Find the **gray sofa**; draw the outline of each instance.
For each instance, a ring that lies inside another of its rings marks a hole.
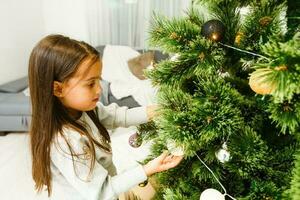
[[[30,98],[23,93],[23,90],[28,87],[28,77],[24,77],[17,80],[1,85],[0,86],[0,133],[15,132],[24,132],[28,131],[29,126],[31,117],[30,118],[31,113],[30,102]],[[107,81],[103,81],[102,84],[103,89],[101,97],[101,100],[105,106],[106,105],[114,102],[121,106],[126,106],[130,108],[139,106],[139,104],[130,96],[120,99],[115,98],[112,94],[110,90],[110,85]],[[167,58],[167,55],[162,54],[158,51],[154,51],[154,58],[156,62]],[[96,48],[102,56],[105,46],[100,46]],[[144,52],[146,50],[137,50],[140,52]]]
[[[30,118],[31,113],[30,102],[30,98],[23,93],[23,91],[28,85],[26,81],[21,89],[17,89],[16,84],[22,80],[27,80],[27,76],[23,78],[19,79],[0,86],[0,132],[21,132],[28,131],[29,126],[31,117]],[[140,106],[134,99],[130,96],[120,99],[114,97],[110,90],[109,83],[103,80],[101,84],[103,88],[100,101],[105,105],[115,102],[121,106],[126,106],[130,108]],[[14,90],[10,90],[9,92],[6,90],[8,86],[16,89]]]
[[[27,87],[28,81],[27,77],[26,77],[10,82],[0,86],[0,132],[17,131],[24,131],[28,129],[28,125],[30,121],[30,104],[29,99],[22,91]]]

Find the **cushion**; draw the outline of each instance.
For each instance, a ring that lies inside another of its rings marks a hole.
[[[147,67],[151,65],[151,64],[154,60],[154,53],[153,51],[149,51],[129,60],[128,61],[128,65],[129,69],[134,76],[141,80],[147,79],[146,78],[144,75],[144,71]]]
[[[140,53],[130,47],[126,46],[106,45],[104,49],[102,60],[103,65],[102,74],[102,78],[110,82],[110,86],[111,92],[116,99],[122,99],[125,97],[132,96],[136,101],[139,105],[143,106],[153,104],[156,100],[156,96],[157,88],[153,87],[151,82],[149,79],[141,80],[134,75],[130,70],[128,66],[128,61],[140,55]]]
[[[27,77],[20,78],[16,80],[6,83],[0,86],[0,92],[11,93],[17,93],[25,89],[28,85],[28,77],[26,76]]]
[[[136,57],[141,54],[140,53],[130,47],[126,46],[110,45],[106,45],[104,49],[102,60],[103,67],[102,72],[102,77],[103,79],[109,81],[107,82],[120,81],[129,82],[137,84],[140,80],[133,75],[129,70],[127,61],[132,58]]]

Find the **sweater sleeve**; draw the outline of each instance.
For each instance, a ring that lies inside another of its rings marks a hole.
[[[119,107],[117,104],[113,103],[107,106],[104,106],[100,101],[98,104],[97,102],[98,111],[98,115],[101,122],[106,128],[111,129],[119,127],[127,127],[144,123],[148,122],[147,117],[146,107],[139,107],[128,109],[128,107]]]
[[[108,200],[117,199],[118,195],[129,190],[131,188],[147,179],[147,177],[141,165],[138,165],[120,174],[113,176],[109,176],[107,171],[96,159],[94,168],[90,174],[90,161],[89,157],[85,156],[85,152],[83,151],[84,143],[79,139],[80,135],[79,137],[68,138],[68,143],[79,156],[72,158],[68,146],[62,137],[57,140],[58,145],[52,145],[51,152],[51,158],[52,164],[60,173],[66,180],[70,186],[74,188],[82,198],[89,200]]]

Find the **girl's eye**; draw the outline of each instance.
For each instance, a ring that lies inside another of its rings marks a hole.
[[[92,87],[96,84],[93,82],[87,85],[90,87]]]

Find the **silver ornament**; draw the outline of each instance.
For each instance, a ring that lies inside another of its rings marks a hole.
[[[227,144],[225,143],[227,142],[223,143],[222,148],[218,150],[215,154],[218,160],[222,163],[228,162],[230,159],[231,158],[230,153],[227,149]]]

